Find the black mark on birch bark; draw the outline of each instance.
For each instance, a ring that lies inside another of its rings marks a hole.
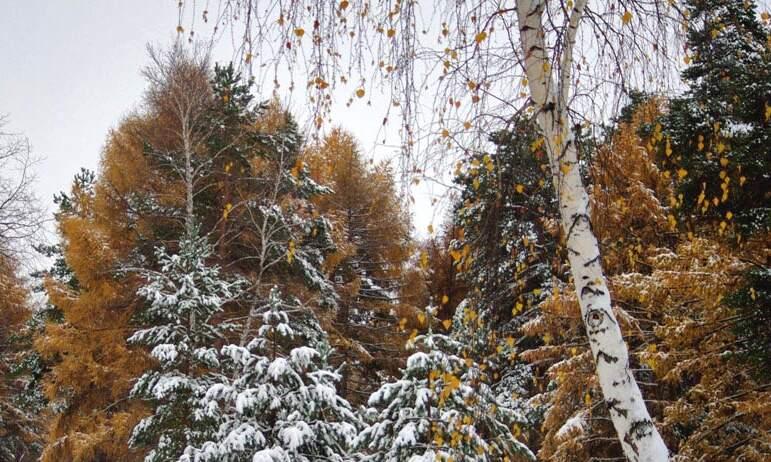
[[[606,400],[606,404],[610,410],[626,418],[628,414],[628,410],[625,409],[619,406],[622,402],[615,398],[610,398],[612,399]]]
[[[608,363],[614,363],[618,362],[618,358],[614,356],[608,354],[603,351],[599,350],[597,355],[598,359],[601,359]]]

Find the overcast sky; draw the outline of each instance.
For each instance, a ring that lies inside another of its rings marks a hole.
[[[170,45],[176,36],[177,0],[30,0],[16,1],[6,0],[0,21],[0,113],[8,116],[9,123],[5,130],[26,134],[36,155],[43,158],[37,169],[39,198],[53,211],[52,194],[68,188],[73,175],[82,167],[97,169],[100,153],[110,128],[116,127],[122,118],[140,102],[145,84],[140,72],[147,61],[146,44]],[[374,148],[382,116],[364,106],[335,113],[335,123],[352,131],[359,139],[365,152],[382,157],[391,155],[393,148]],[[433,219],[425,192],[417,197],[421,212],[415,220],[416,229],[424,230]],[[223,44],[215,55],[215,61],[229,61],[230,48]],[[302,102],[293,102],[290,108],[295,114],[302,113]]]

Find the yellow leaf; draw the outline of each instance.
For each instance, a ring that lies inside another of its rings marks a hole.
[[[680,168],[677,172],[679,178],[682,179],[686,177],[688,173],[686,169]]]
[[[288,241],[287,257],[287,261],[290,265],[292,263],[294,259],[295,249],[295,244],[293,240]]]
[[[434,229],[432,224],[429,224],[427,228],[427,230],[429,234],[433,234],[434,233]]]
[[[446,330],[449,330],[452,324],[452,321],[449,319],[447,319],[443,321],[442,324]]]
[[[297,28],[294,30],[294,34],[298,37],[303,37],[303,36],[305,32],[303,28]]]
[[[726,214],[726,218],[727,220],[731,220],[733,216],[733,213],[730,211],[729,210]]]
[[[469,121],[465,121],[463,125],[466,130],[470,129],[472,126],[472,125]]]
[[[587,392],[584,397],[584,402],[586,406],[591,406],[592,402],[592,398],[590,393],[588,392]]]
[[[391,38],[395,36],[396,35],[396,31],[393,29],[388,29],[386,34],[388,38]]]
[[[424,270],[428,269],[429,263],[429,257],[427,252],[423,251],[421,251],[420,256],[420,267]]]
[[[632,18],[632,14],[629,10],[625,11],[622,17],[622,23],[625,25],[629,24],[631,22]]]
[[[444,296],[443,294],[441,301],[442,305],[444,305],[448,303],[449,301],[449,297],[445,294]]]
[[[349,6],[349,1],[346,0],[342,0],[339,5],[340,9],[344,10],[345,9]]]
[[[358,88],[355,93],[358,98],[363,98],[365,95],[365,90],[362,88]]]
[[[515,187],[516,192],[520,194],[522,194],[524,191],[524,185],[520,184],[517,184]]]
[[[539,137],[534,141],[533,142],[530,147],[531,151],[535,151],[539,149],[544,143],[544,139],[543,137]]]
[[[479,44],[487,38],[487,33],[484,31],[482,31],[475,35],[475,42]]]
[[[178,25],[176,29],[177,33],[182,33],[184,32],[184,28],[180,25]]]
[[[424,325],[426,320],[426,315],[423,313],[421,312],[417,314],[417,318],[420,325]]]
[[[477,312],[474,310],[467,310],[464,316],[464,320],[466,323],[473,322],[477,317]]]
[[[720,160],[720,165],[723,167],[727,166],[727,165],[729,162],[727,158],[723,157],[721,157]]]
[[[450,134],[448,130],[446,129],[442,129],[441,134],[442,137],[445,138],[449,137]]]

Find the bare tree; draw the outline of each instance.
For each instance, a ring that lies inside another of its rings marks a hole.
[[[34,193],[34,184],[35,178],[33,170],[36,160],[31,151],[29,140],[22,135],[2,131],[7,122],[6,116],[0,116],[0,251],[5,257],[18,256],[18,252],[24,252],[24,244],[29,244],[30,239],[37,238],[45,222],[45,213]]]
[[[194,205],[195,191],[210,167],[214,156],[210,156],[206,144],[211,134],[211,126],[206,118],[208,110],[212,103],[213,96],[208,81],[210,73],[208,52],[198,45],[191,54],[182,44],[178,42],[168,51],[160,51],[148,46],[151,65],[145,68],[144,73],[149,85],[146,95],[148,106],[170,122],[166,128],[171,136],[170,143],[163,147],[157,146],[153,154],[176,172],[185,185],[185,211],[184,220],[186,232],[191,235],[195,224]]]

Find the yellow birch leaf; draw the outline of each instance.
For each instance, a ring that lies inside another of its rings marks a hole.
[[[421,251],[420,256],[420,267],[424,270],[428,269],[429,263],[429,257],[426,251]]]

